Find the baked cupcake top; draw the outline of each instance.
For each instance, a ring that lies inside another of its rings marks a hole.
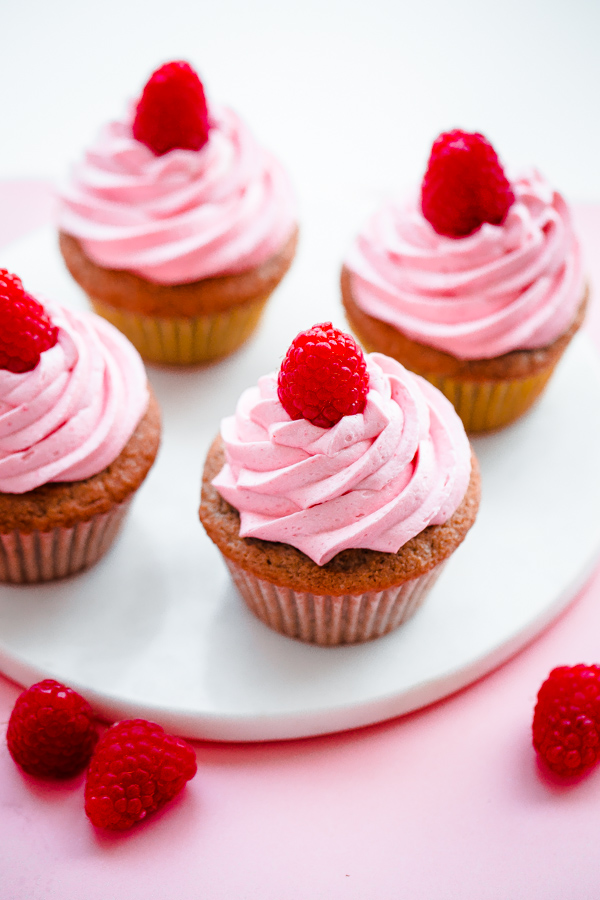
[[[343,549],[356,548],[396,553],[402,545],[429,525],[445,523],[457,509],[467,489],[471,468],[471,451],[463,427],[451,404],[435,388],[390,358],[376,353],[365,357],[363,378],[360,362],[363,354],[352,339],[326,323],[296,337],[279,373],[267,375],[240,396],[235,415],[223,420],[221,430],[227,462],[212,483],[218,491],[240,514],[240,535],[289,544],[307,554],[317,565],[324,565]],[[290,405],[287,381],[301,369],[304,374],[296,410]],[[312,422],[330,418],[329,428]],[[339,416],[330,413],[334,406],[343,410]]]
[[[456,131],[441,135],[434,144],[420,195],[401,202],[391,202],[375,213],[353,243],[344,263],[350,272],[353,299],[364,312],[395,327],[411,339],[463,359],[490,359],[512,351],[544,348],[565,332],[574,320],[583,295],[582,255],[565,200],[536,169],[527,171],[508,182],[492,146],[480,135]]]
[[[24,291],[18,278],[0,269],[0,492],[22,494],[46,483],[83,480],[102,471],[121,453],[147,408],[148,392],[145,369],[137,351],[112,325],[92,313],[76,312],[53,303],[45,303],[45,308]]]
[[[122,120],[108,124],[80,162],[74,166],[69,183],[61,189],[59,229],[78,238],[90,259],[102,267],[130,271],[157,284],[177,284],[247,271],[260,265],[280,250],[294,231],[296,218],[295,200],[289,178],[280,163],[257,143],[250,130],[231,109],[214,105],[207,109],[200,80],[186,63],[167,63],[152,75],[141,98]]]

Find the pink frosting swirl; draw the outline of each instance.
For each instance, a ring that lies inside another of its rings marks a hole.
[[[148,393],[145,369],[137,352],[124,336],[105,320],[90,313],[80,313],[45,302],[45,307],[59,331],[56,345],[42,353],[39,364],[31,371],[19,374],[0,369],[0,492],[20,494],[47,483],[82,480],[100,472],[115,460],[133,433],[148,405]]]
[[[295,202],[288,176],[278,161],[258,145],[252,134],[234,112],[226,108],[213,110],[208,142],[199,150],[175,149],[157,158],[148,147],[132,138],[132,118],[105,126],[97,143],[74,168],[70,182],[61,190],[60,229],[80,239],[87,256],[103,267],[131,271],[155,283],[172,284],[191,282],[212,276],[239,273],[258,266],[283,247],[295,226]]]
[[[445,523],[462,502],[470,477],[470,446],[463,427],[451,404],[434,387],[390,358],[375,353],[368,356],[369,386],[365,412],[345,417],[328,430],[302,419],[292,421],[277,398],[276,374],[269,374],[241,396],[234,416],[223,420],[221,430],[227,462],[212,483],[223,497],[240,512],[240,536],[287,543],[307,554],[317,565],[323,565],[343,549],[360,548],[394,553],[428,525]]]
[[[346,264],[351,273],[351,292],[357,305],[371,316],[388,323],[412,339],[464,359],[492,358],[517,349],[533,349],[547,346],[568,329],[582,300],[583,284],[581,254],[566,202],[538,172],[530,171],[511,183],[516,197],[502,225],[483,224],[480,229],[468,237],[456,239],[437,234],[423,216],[417,200],[403,205],[389,204],[376,213],[351,247]]]

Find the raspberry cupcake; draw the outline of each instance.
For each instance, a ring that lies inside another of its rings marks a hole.
[[[155,458],[160,440],[160,412],[149,389],[142,361],[130,343],[109,323],[90,313],[78,313],[48,302],[45,308],[25,292],[18,277],[0,269],[0,581],[16,583],[46,581],[70,575],[95,563],[108,549],[116,535],[135,491],[141,485]]]
[[[61,251],[71,274],[88,295],[96,311],[117,326],[149,361],[174,364],[203,363],[235,351],[253,333],[267,299],[291,265],[297,242],[295,203],[288,176],[278,161],[259,145],[243,121],[229,108],[206,104],[202,83],[186,62],[171,62],[154,71],[138,102],[124,119],[107,125],[82,162],[74,167],[69,184],[62,189],[59,222]]]
[[[366,348],[386,353],[429,380],[453,402],[468,432],[481,432],[501,428],[521,416],[541,394],[563,352],[583,321],[587,299],[580,250],[566,202],[535,169],[508,181],[492,146],[482,135],[456,131],[440,135],[434,143],[419,197],[403,203],[390,203],[378,211],[355,240],[347,256],[341,277],[342,297],[349,323]]]
[[[300,334],[291,345],[279,372],[266,376],[240,397],[235,416],[222,421],[221,433],[209,451],[204,470],[200,518],[210,538],[216,543],[247,606],[266,624],[283,635],[327,646],[372,640],[401,625],[416,611],[446,562],[465,537],[476,517],[480,493],[478,467],[458,415],[439,391],[392,359],[376,353],[365,358],[353,339],[325,323]]]

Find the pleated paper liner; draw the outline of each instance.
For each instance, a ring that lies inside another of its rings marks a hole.
[[[480,433],[496,430],[512,423],[528,410],[542,393],[555,367],[555,363],[532,376],[522,379],[511,379],[503,381],[480,381],[423,374],[425,378],[442,392],[453,404],[464,425],[466,431],[470,433]]]
[[[445,565],[446,559],[424,575],[378,592],[374,591],[359,594],[331,595],[319,595],[276,585],[259,578],[225,557],[225,561],[235,584],[248,607],[262,622],[281,634],[307,642],[327,646],[358,643],[375,639],[397,628],[411,617],[420,606]]]
[[[129,499],[109,511],[69,528],[58,527],[46,532],[36,531],[29,533],[16,531],[0,534],[0,581],[17,584],[46,582],[71,575],[91,566],[107,552],[117,535],[129,507]]]
[[[267,297],[258,299],[218,313],[188,317],[156,317],[125,311],[92,298],[91,301],[95,311],[113,324],[130,340],[144,359],[151,362],[178,365],[185,365],[205,363],[227,355],[235,351],[247,340],[258,325]]]
[[[532,406],[542,393],[560,358],[559,356],[552,364],[525,378],[512,378],[504,380],[478,380],[467,377],[454,377],[432,374],[411,366],[407,367],[427,380],[440,390],[452,403],[462,421],[466,431],[472,434],[497,430],[514,422]],[[370,353],[375,349],[369,340],[364,339],[359,329],[352,324],[353,330],[365,350]],[[405,366],[404,360],[398,359]]]

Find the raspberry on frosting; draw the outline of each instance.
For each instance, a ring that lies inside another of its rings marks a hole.
[[[438,135],[432,147],[427,169],[421,188],[421,203],[423,215],[437,233],[454,238],[464,237],[473,233],[485,222],[498,225],[502,224],[515,197],[494,149],[484,136],[478,133],[470,133],[458,129]]]
[[[42,353],[55,345],[58,339],[58,329],[53,323],[42,306],[24,290],[20,278],[4,269],[0,269],[0,368],[15,373],[24,373],[32,370],[38,365]]]
[[[59,220],[60,230],[79,239],[86,255],[97,265],[132,272],[149,281],[165,285],[182,284],[216,276],[246,272],[261,265],[283,248],[296,228],[296,203],[290,179],[282,165],[259,143],[243,120],[229,108],[213,105],[210,118],[210,138],[200,154],[192,152],[154,156],[133,136],[131,116],[106,124],[95,143],[74,168],[70,180],[63,186]]]
[[[157,157],[175,149],[200,150],[207,141],[210,127],[206,101],[202,84],[196,73],[187,62],[173,60],[155,71],[147,82],[137,106],[133,127],[133,137],[148,147]]]
[[[290,345],[279,371],[277,386],[279,401],[293,420],[303,418],[320,427],[329,428],[336,424],[344,416],[360,413],[364,410],[369,384],[369,379],[363,353],[351,336],[333,327],[328,321],[299,334]]]
[[[382,205],[353,241],[345,260],[354,302],[366,314],[387,323],[412,340],[466,360],[490,359],[515,350],[547,347],[570,327],[581,303],[584,287],[581,249],[567,202],[537,170],[531,168],[515,177],[512,183],[515,199],[502,226],[482,228],[465,240],[453,240],[438,234],[424,216],[417,196]]]
[[[369,390],[363,412],[344,416],[331,428],[322,428],[300,418],[292,419],[278,397],[277,374],[272,372],[242,394],[234,415],[223,420],[220,427],[227,461],[212,483],[221,496],[240,513],[239,536],[290,544],[321,566],[345,549],[367,549],[393,553],[429,525],[444,523],[452,516],[465,494],[471,473],[471,451],[463,426],[452,406],[438,390],[388,357],[372,353],[366,357]]]
[[[80,481],[100,472],[114,461],[126,445],[148,405],[147,376],[140,356],[126,338],[110,323],[91,313],[77,312],[48,301],[48,309],[55,325],[49,325],[42,307],[26,295],[26,300],[16,305],[19,310],[27,309],[20,322],[27,335],[38,326],[43,336],[57,334],[50,349],[37,357],[38,364],[19,374],[18,379],[0,366],[0,405],[4,414],[0,417],[0,492],[12,494],[25,493],[50,482]],[[0,311],[0,352],[8,330],[8,340],[13,341],[14,325],[10,313],[4,324]],[[17,347],[23,355],[28,341],[27,337]]]

